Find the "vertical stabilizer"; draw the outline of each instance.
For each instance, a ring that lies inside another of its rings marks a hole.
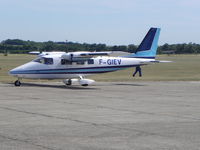
[[[125,57],[145,58],[149,58],[154,59],[156,55],[158,46],[158,41],[160,33],[160,28],[150,28],[150,29],[144,38],[139,46],[136,51],[137,52],[127,56]]]

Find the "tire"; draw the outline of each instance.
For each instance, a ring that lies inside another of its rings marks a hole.
[[[22,83],[18,80],[17,79],[14,83],[15,86],[20,86],[21,84]]]
[[[66,84],[67,85],[72,85],[72,80],[70,78]]]

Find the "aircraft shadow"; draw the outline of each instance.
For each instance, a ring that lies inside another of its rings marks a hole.
[[[80,90],[96,90],[99,89],[92,86],[88,87],[85,87],[78,85],[67,86],[63,85],[54,85],[46,84],[32,83],[22,83],[21,86],[32,87],[40,87],[55,88],[65,89]],[[9,83],[7,84],[12,84],[13,86],[13,83]]]

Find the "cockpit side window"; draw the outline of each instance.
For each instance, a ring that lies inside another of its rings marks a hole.
[[[51,65],[53,64],[53,58],[44,58],[44,64]]]
[[[44,58],[38,58],[32,61],[40,63],[44,64]]]
[[[45,58],[41,57],[43,58],[38,58],[32,61],[37,62],[42,64],[51,65],[53,64],[53,58]]]

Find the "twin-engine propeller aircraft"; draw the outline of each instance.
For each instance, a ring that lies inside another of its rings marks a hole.
[[[19,79],[14,82],[15,86],[20,86],[21,84],[20,80],[23,78],[40,79],[63,79],[63,82],[67,85],[71,85],[76,82],[83,86],[87,86],[95,82],[94,80],[84,78],[85,76],[95,74],[102,73],[111,72],[128,68],[146,65],[151,63],[162,62],[155,60],[156,53],[158,45],[158,40],[160,32],[160,28],[151,28],[146,35],[141,43],[137,49],[136,53],[132,53],[126,56],[117,57],[113,57],[107,56],[111,52],[67,52],[69,53],[63,52],[44,52],[40,53],[36,59],[32,61],[11,70],[10,70],[9,74]],[[32,52],[32,54],[37,54],[37,52]]]

